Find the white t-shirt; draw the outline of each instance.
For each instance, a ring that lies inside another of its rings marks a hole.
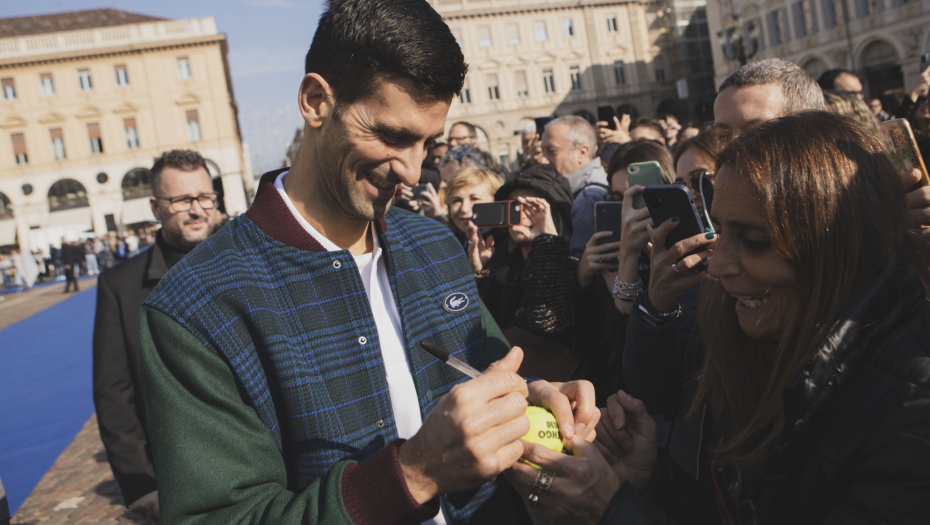
[[[422,424],[417,394],[405,348],[402,324],[391,289],[383,254],[372,224],[369,230],[372,236],[374,249],[371,253],[353,256],[368,297],[381,344],[381,351],[398,437],[408,440],[418,431]],[[274,185],[282,199],[298,223],[327,251],[338,251],[342,250],[316,230],[296,209],[284,190],[283,181],[288,172],[284,171],[276,179]],[[429,525],[446,525],[445,507],[442,503],[442,511],[434,519],[423,523]]]

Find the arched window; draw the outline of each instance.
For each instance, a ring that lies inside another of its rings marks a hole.
[[[894,65],[898,63],[898,53],[892,45],[882,40],[877,40],[867,45],[862,51],[859,65],[864,68],[876,68]]]
[[[145,198],[152,195],[152,190],[150,178],[150,170],[143,168],[135,168],[126,173],[121,184],[123,199],[128,200],[138,198]]]
[[[50,210],[54,211],[80,207],[85,207],[89,205],[85,187],[80,183],[72,179],[64,179],[55,183],[48,192],[48,198]]]
[[[7,196],[0,191],[0,220],[6,220],[13,219],[13,211],[11,202]]]
[[[596,124],[596,119],[594,115],[590,112],[586,110],[582,109],[581,110],[575,111],[573,115],[582,117],[586,120],[593,126]]]

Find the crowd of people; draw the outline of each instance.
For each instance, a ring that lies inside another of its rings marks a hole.
[[[771,58],[742,66],[719,86],[712,124],[681,123],[672,115],[591,123],[576,115],[553,118],[539,134],[534,123],[521,130],[523,155],[506,167],[480,148],[476,126],[456,121],[441,143],[450,101],[463,85],[467,65],[448,27],[426,1],[333,0],[319,22],[298,94],[305,137],[293,165],[264,175],[251,208],[221,228],[206,166],[196,152],[169,151],[152,166],[152,211],[162,224],[151,248],[101,275],[94,338],[94,388],[100,431],[115,475],[130,509],[174,523],[723,523],[918,523],[925,520],[930,484],[930,274],[930,191],[919,170],[896,170],[880,127],[883,109],[865,104],[861,82],[851,71],[831,70],[817,81],[793,63]],[[893,113],[911,120],[923,152],[928,144],[928,69]],[[569,454],[521,440],[528,430],[527,405],[551,410]],[[693,199],[665,221],[652,220],[658,201],[636,204],[650,192],[669,189]],[[476,223],[475,206],[504,200],[520,212],[498,228]],[[419,346],[426,341],[484,373],[471,379],[438,361]],[[618,216],[606,225],[596,212],[600,203],[621,203]],[[657,179],[647,190],[634,175],[648,164]],[[698,230],[682,236],[684,213],[694,214]]]

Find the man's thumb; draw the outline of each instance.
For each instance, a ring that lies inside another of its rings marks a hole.
[[[574,457],[584,459],[592,459],[596,461],[607,462],[603,455],[594,444],[589,442],[581,436],[576,434],[568,443]]]
[[[493,363],[488,367],[487,371],[504,371],[516,373],[519,369],[524,355],[521,348],[514,346],[505,357]]]

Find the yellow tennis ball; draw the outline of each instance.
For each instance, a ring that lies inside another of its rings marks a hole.
[[[556,420],[554,416],[549,410],[539,407],[529,406],[526,411],[526,415],[529,419],[530,423],[530,431],[522,438],[529,442],[539,444],[558,452],[563,451],[563,445],[562,436]],[[526,461],[526,463],[539,470],[542,467]]]

